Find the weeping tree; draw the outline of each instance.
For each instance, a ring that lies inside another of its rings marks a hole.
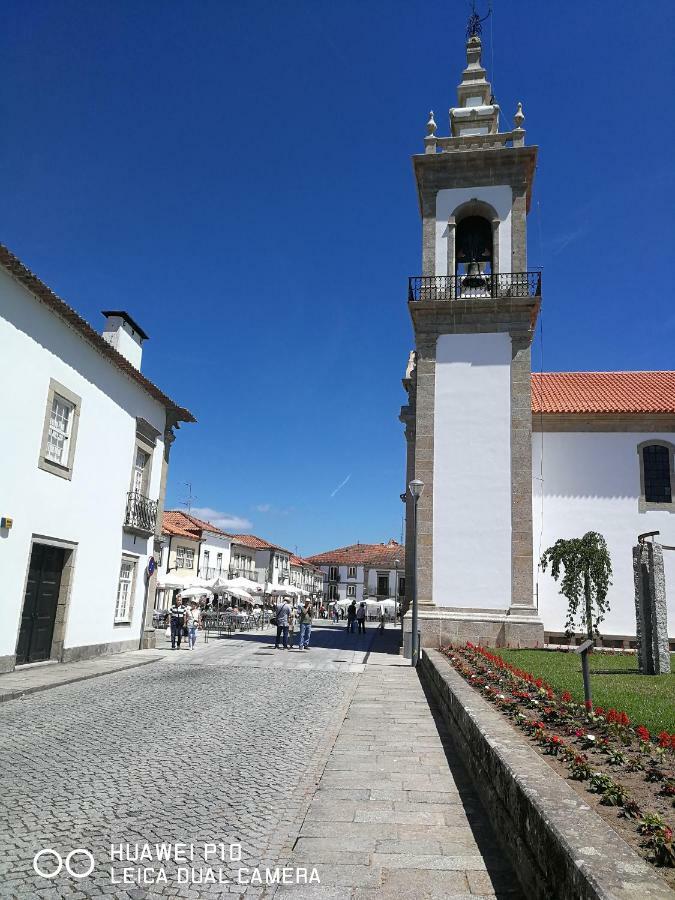
[[[604,537],[597,532],[589,531],[582,538],[560,539],[545,551],[540,560],[544,572],[550,563],[552,577],[558,582],[563,568],[560,592],[568,601],[566,628],[568,634],[573,633],[577,615],[585,627],[589,639],[598,634],[598,628],[609,608],[607,593],[611,583],[612,569],[610,557]]]

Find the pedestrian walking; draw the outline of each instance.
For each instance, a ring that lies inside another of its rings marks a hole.
[[[354,633],[357,616],[356,615],[356,603],[354,599],[348,607],[347,614],[347,630]]]
[[[287,600],[283,598],[277,606],[276,613],[276,620],[277,632],[276,636],[275,649],[280,649],[280,640],[283,640],[283,648],[288,650],[288,642],[289,620],[291,612],[291,608]]]
[[[313,613],[311,601],[307,600],[300,614],[299,620],[300,624],[300,628],[298,650],[305,650],[309,649],[309,643],[310,639]]]
[[[356,617],[358,624],[358,633],[365,633],[366,611],[366,607],[364,602],[361,602],[359,607],[356,613]]]
[[[182,601],[182,595],[178,591],[174,596],[173,604],[170,610],[171,636],[172,649],[180,648],[187,611]]]
[[[299,603],[297,607],[294,605],[290,607],[288,626],[289,645],[292,647],[294,642],[294,636],[299,616]]]
[[[190,650],[194,649],[196,641],[197,631],[201,624],[201,611],[199,606],[196,601],[193,601],[190,608],[187,612],[188,642]]]

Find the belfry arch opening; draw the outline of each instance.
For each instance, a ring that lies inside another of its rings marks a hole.
[[[480,215],[467,215],[457,223],[455,241],[455,275],[460,276],[467,275],[490,274],[494,273],[493,229],[491,221]]]

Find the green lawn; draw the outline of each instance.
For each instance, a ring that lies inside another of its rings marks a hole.
[[[641,676],[637,674],[637,658],[631,654],[590,654],[591,686],[594,705],[608,709],[613,707],[628,714],[633,724],[644,724],[653,734],[665,730],[675,734],[675,674],[660,676]],[[536,650],[512,650],[498,649],[493,651],[512,664],[541,678],[557,692],[568,690],[578,702],[583,702],[583,687],[580,656],[574,653]],[[675,673],[675,653],[671,653],[671,667]]]

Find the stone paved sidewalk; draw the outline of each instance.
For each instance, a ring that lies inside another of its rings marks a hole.
[[[399,900],[403,898],[456,900],[481,897],[521,898],[515,874],[501,850],[469,778],[456,755],[444,726],[434,715],[415,671],[398,656],[374,651],[370,655],[305,818],[289,865],[317,867],[322,886],[279,887],[277,898],[290,892],[305,900],[312,898],[363,900]]]
[[[103,656],[71,663],[45,663],[19,667],[12,672],[0,675],[0,702],[16,699],[22,696],[55,687],[133,668],[160,660],[163,656],[152,650],[145,651],[131,651],[108,656]]]

